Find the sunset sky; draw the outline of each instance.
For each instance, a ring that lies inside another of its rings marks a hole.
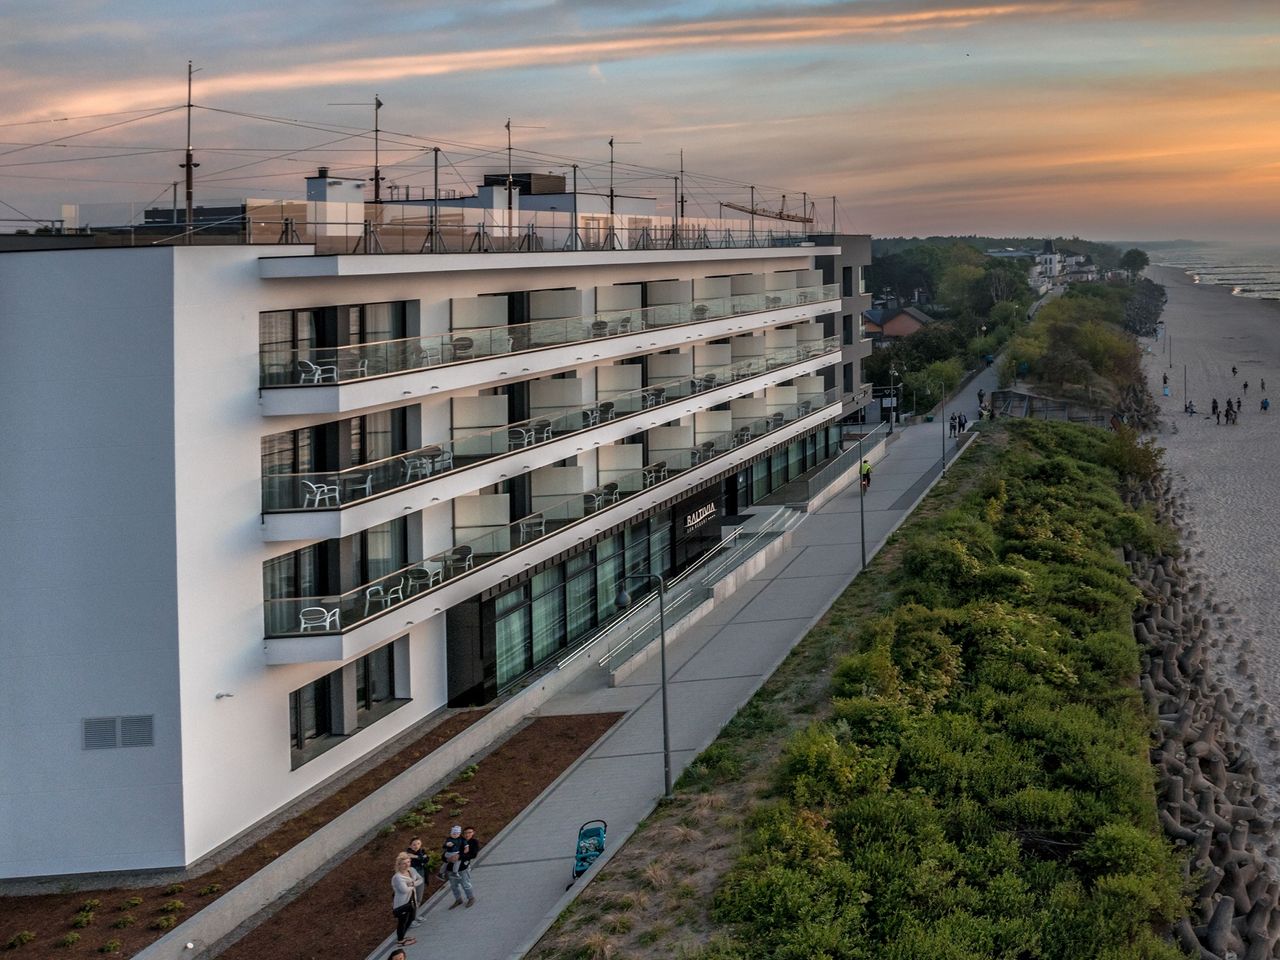
[[[838,195],[841,229],[884,236],[933,234],[1076,235],[1100,239],[1175,238],[1276,240],[1280,218],[1280,3],[1275,0],[1021,0],[856,0],[808,4],[746,0],[625,3],[614,0],[351,0],[269,4],[256,0],[54,0],[0,6],[0,217],[56,216],[62,201],[167,203],[185,140],[184,102],[186,59],[198,65],[194,115],[198,199],[296,196],[316,165],[367,177],[372,162],[371,109],[330,104],[383,99],[383,170],[393,184],[430,185],[429,146],[439,144],[449,162],[444,186],[459,187],[503,166],[504,125],[511,116],[516,147],[546,156],[516,165],[549,171],[576,157],[595,186],[607,180],[608,138],[617,137],[618,160],[673,172],[684,149],[691,215],[721,199],[747,201],[747,189],[711,178],[759,184],[766,199]],[[670,183],[628,171],[623,190],[669,196]],[[289,119],[290,124],[251,119],[241,114]]]

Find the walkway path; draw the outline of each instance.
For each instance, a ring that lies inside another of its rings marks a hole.
[[[425,922],[412,931],[418,942],[407,950],[409,960],[425,960],[460,950],[469,960],[506,960],[523,956],[562,909],[578,824],[593,818],[607,819],[609,850],[618,848],[654,807],[662,792],[661,722],[658,663],[655,656],[623,685],[609,689],[601,673],[591,672],[543,708],[545,714],[626,711],[626,716],[484,850],[472,873],[478,902],[473,909],[451,910],[448,893],[439,894],[425,909]],[[858,484],[854,483],[798,526],[791,548],[671,645],[668,654],[673,779],[710,742],[818,620],[860,570]],[[906,426],[877,467],[864,505],[869,559],[922,498],[938,475],[944,441],[952,452],[955,441],[945,439],[946,423],[940,421]],[[995,368],[983,371],[947,409],[977,419],[977,389],[990,393],[996,384]],[[391,952],[390,939],[370,957],[380,960]]]

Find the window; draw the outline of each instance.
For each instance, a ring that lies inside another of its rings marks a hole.
[[[534,664],[542,662],[563,646],[566,639],[566,606],[564,592],[562,588],[563,578],[562,568],[557,566],[534,576],[532,583],[533,600],[531,606],[532,656]]]
[[[842,268],[842,297],[850,297],[854,295],[853,286],[853,273],[854,269],[851,265]]]
[[[617,592],[622,583],[621,579],[622,571],[621,536],[615,536],[599,542],[596,547],[596,586],[598,622],[602,623],[615,613],[617,608],[615,602]]]
[[[405,677],[400,678],[401,695],[397,696],[397,658],[403,669],[408,660],[408,637],[402,637],[371,652],[365,656],[302,687],[289,695],[291,766],[296,769],[409,702]]]
[[[341,670],[312,682],[290,694],[290,736],[295,768],[334,745],[337,728],[334,722],[337,712],[335,708],[335,695],[340,697],[341,689],[340,684]]]
[[[395,667],[394,644],[388,644],[357,660],[355,666],[357,725],[362,728],[395,708]]]
[[[865,265],[860,265],[858,269],[859,280],[858,283],[858,294],[863,295],[868,293],[867,282],[867,270],[869,268]]]
[[[843,345],[850,345],[854,344],[855,340],[854,332],[855,328],[853,315],[850,314],[843,317]]]
[[[565,565],[567,580],[565,592],[567,612],[567,641],[572,642],[585,635],[595,623],[595,579],[591,553],[587,552],[570,559]]]
[[[354,418],[350,422],[350,461],[352,465],[364,464],[390,457],[405,451],[407,444],[407,408],[403,407]]]
[[[499,597],[495,606],[496,621],[495,628],[496,650],[496,683],[500,689],[529,670],[531,666],[529,649],[530,613],[526,588],[522,586]]]

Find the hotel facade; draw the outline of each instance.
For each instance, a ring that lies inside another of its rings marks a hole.
[[[856,335],[868,238],[766,234],[615,213],[600,231],[587,197],[543,191],[537,215],[477,233],[469,212],[409,207],[393,229],[385,209],[326,219],[315,210],[248,221],[242,241],[0,253],[0,350],[6,358],[1,579],[12,602],[0,645],[0,877],[188,866],[273,815],[443,708],[493,703],[610,624],[624,576],[682,571],[718,544],[726,527],[768,494],[839,452],[840,419],[856,412],[866,342]],[[259,227],[293,243],[244,242]]]

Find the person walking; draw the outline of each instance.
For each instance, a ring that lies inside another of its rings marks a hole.
[[[430,855],[419,837],[413,837],[405,851],[410,857],[410,866],[423,879],[416,891],[417,904],[420,908],[425,902],[425,880],[430,868]],[[424,918],[416,916],[412,923],[413,927],[421,924]]]
[[[1247,394],[1249,383],[1248,385],[1248,381],[1244,381],[1242,385],[1243,394]]]
[[[465,904],[469,908],[475,901],[471,884],[469,870],[464,865],[462,859],[464,844],[462,837],[462,828],[458,825],[454,825],[443,845],[444,865],[444,873],[454,900],[448,909],[452,909]]]
[[[1231,369],[1234,378],[1237,374],[1237,368],[1234,364]]]
[[[392,912],[397,921],[396,940],[397,946],[403,947],[416,943],[416,938],[406,936],[410,926],[416,915],[416,891],[423,880],[412,867],[410,854],[402,852],[397,855],[395,862],[395,871],[392,878],[393,902]]]
[[[962,412],[959,415],[959,429],[962,434],[967,427],[968,420],[967,419],[967,415]]]
[[[476,835],[475,829],[469,826],[463,829],[462,868],[470,879],[470,866],[479,854],[481,847],[481,843]],[[467,902],[468,907],[473,906],[477,899],[472,891]]]
[[[1265,394],[1266,390],[1265,379],[1261,379],[1260,384],[1260,388]]]
[[[1261,400],[1261,411],[1266,413],[1269,409],[1269,399],[1265,397]]]
[[[1168,384],[1168,377],[1167,373],[1162,373],[1162,385],[1167,386]]]
[[[956,435],[957,421],[956,416],[953,412],[949,419],[949,437],[955,437]]]
[[[869,489],[871,484],[872,468],[868,460],[864,459],[861,465],[861,487],[864,492]]]
[[[983,404],[985,396],[985,391],[980,387],[977,392],[977,396],[979,408],[981,408]]]

